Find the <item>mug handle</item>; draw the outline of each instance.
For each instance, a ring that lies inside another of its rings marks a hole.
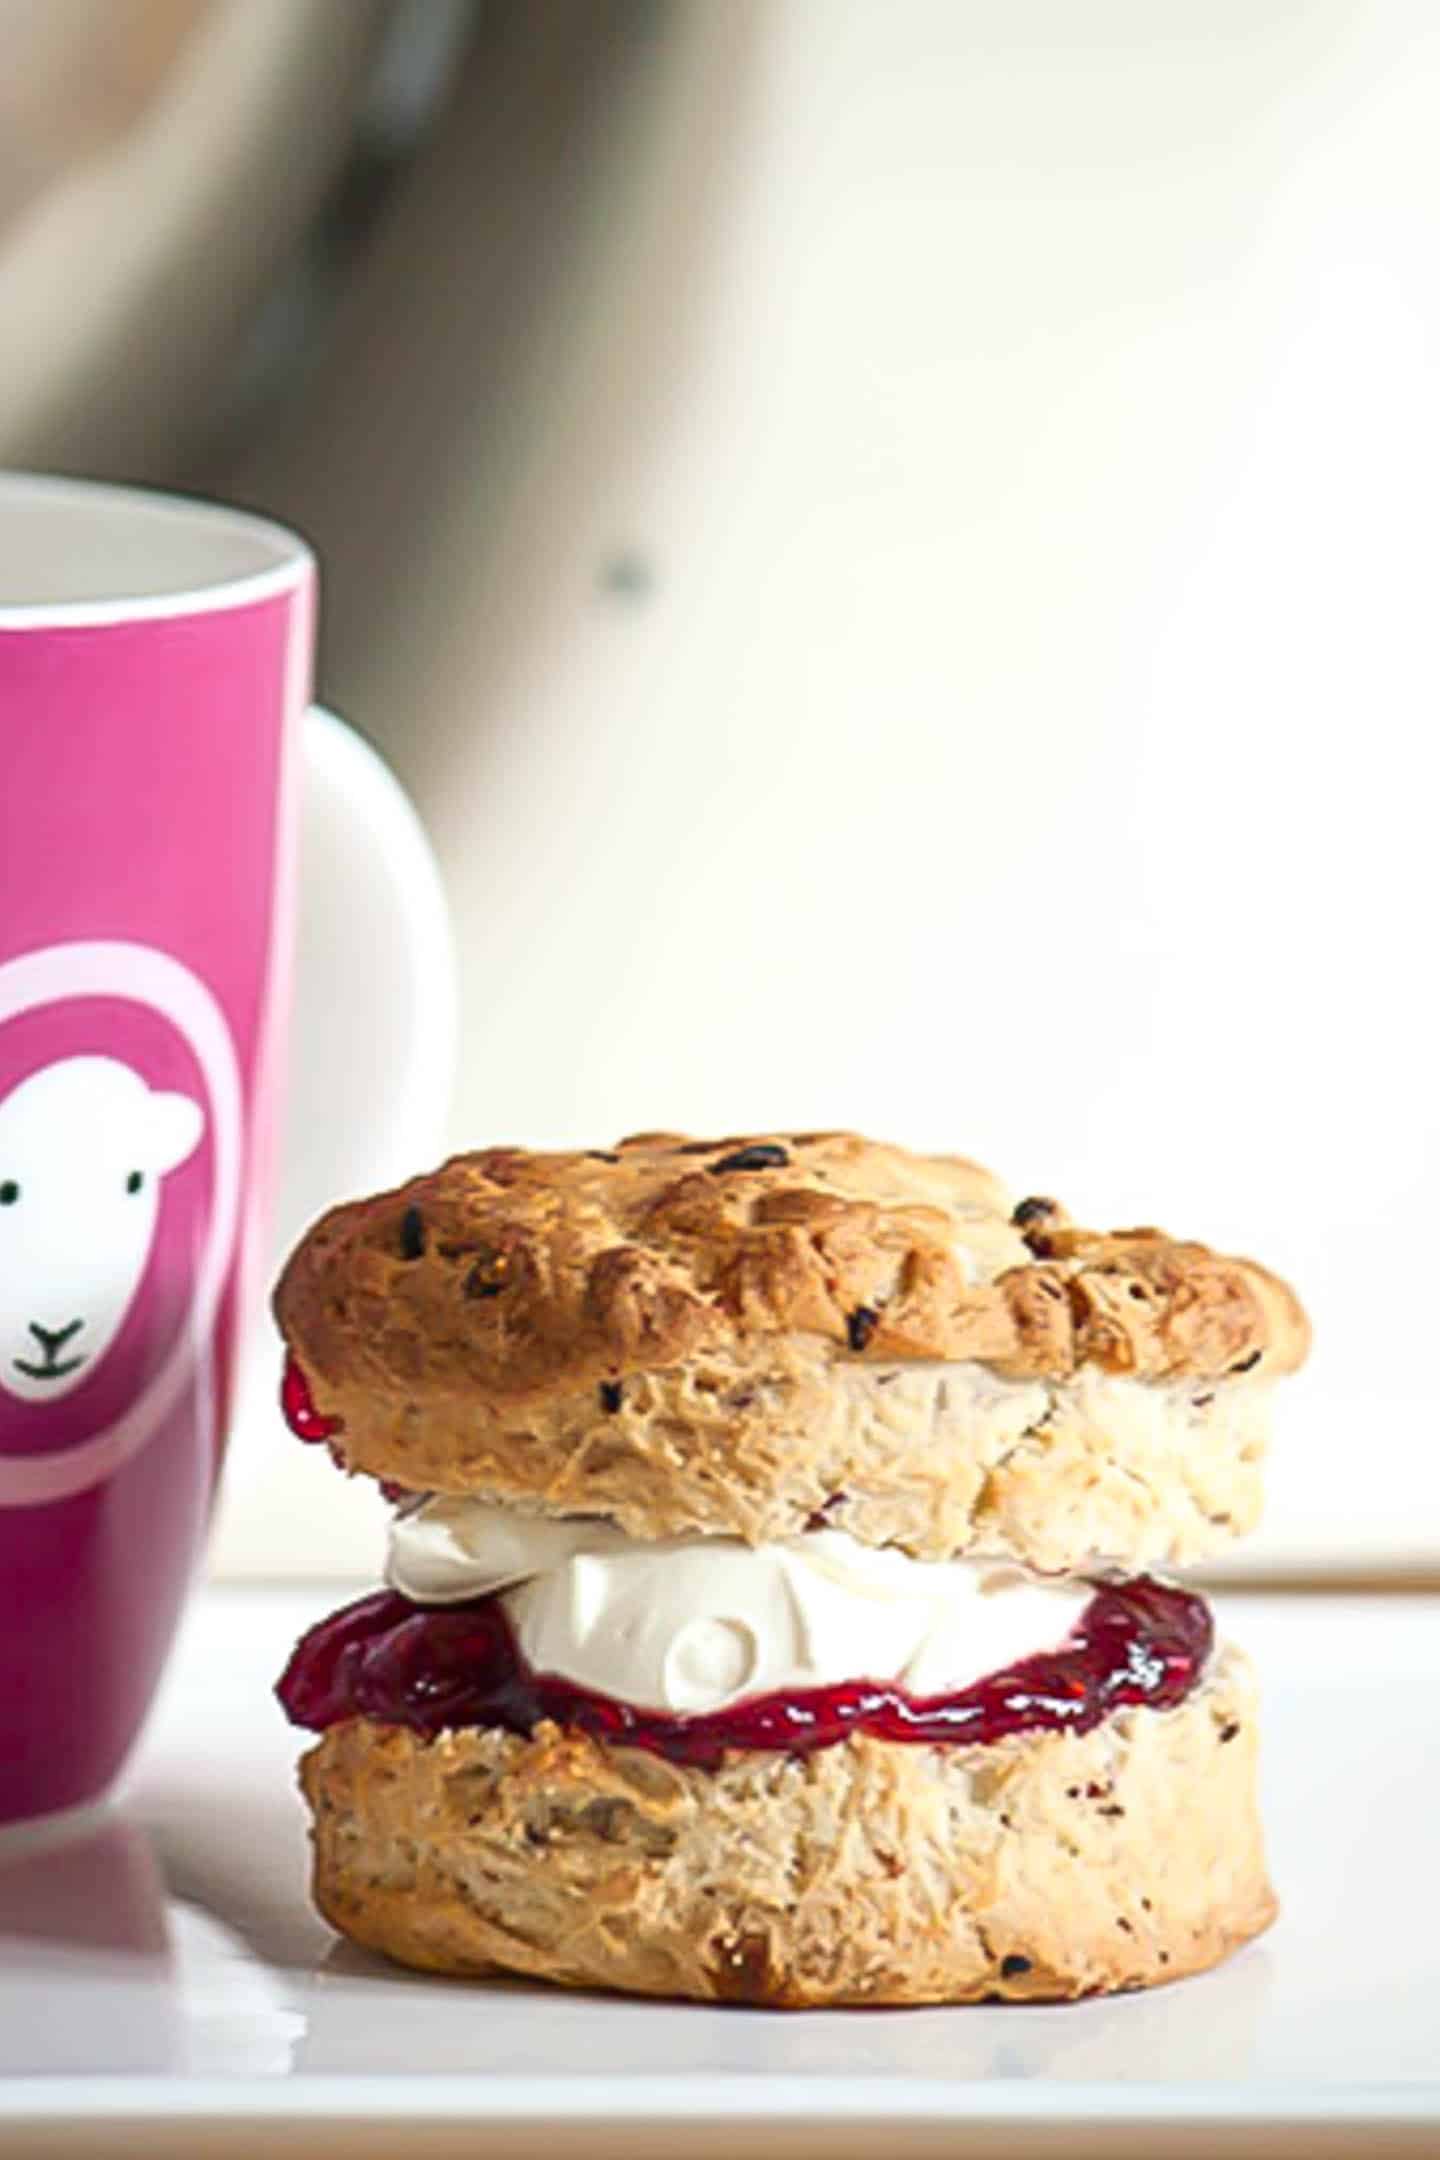
[[[458,1036],[458,987],[453,931],[435,857],[417,815],[397,779],[373,749],[333,713],[312,706],[303,724],[297,943],[278,1169],[267,1247],[279,1260],[322,1209],[433,1166],[440,1150],[454,1082]]]
[[[458,1036],[458,980],[450,918],[433,852],[408,797],[381,758],[334,714],[312,707],[303,724],[297,924],[291,1018],[269,1223],[254,1270],[255,1299],[242,1352],[228,1457],[210,1544],[211,1573],[233,1576],[373,1574],[385,1513],[367,1479],[337,1479],[322,1450],[298,1447],[283,1427],[277,1397],[282,1348],[267,1302],[281,1260],[314,1217],[333,1203],[390,1185],[438,1162],[455,1072]]]

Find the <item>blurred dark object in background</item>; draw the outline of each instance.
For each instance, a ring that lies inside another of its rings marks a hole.
[[[306,363],[337,285],[368,230],[379,202],[430,123],[477,15],[474,0],[43,0],[0,0],[0,321],[0,463],[183,485]]]

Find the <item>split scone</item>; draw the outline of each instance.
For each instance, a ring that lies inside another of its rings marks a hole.
[[[396,1499],[386,1590],[321,1623],[299,1646],[280,1688],[291,1718],[323,1735],[301,1770],[314,1818],[316,1899],[353,1939],[437,1971],[507,1971],[652,1994],[796,2005],[1063,1997],[1154,1982],[1209,1965],[1273,1916],[1254,1805],[1255,1718],[1244,1660],[1214,1642],[1208,1607],[1151,1571],[1216,1552],[1255,1521],[1272,1384],[1305,1356],[1307,1323],[1291,1291],[1263,1268],[1146,1230],[1077,1229],[1051,1200],[1011,1200],[984,1170],[835,1133],[698,1142],[652,1134],[583,1155],[493,1149],[323,1218],[292,1256],[277,1294],[290,1422]]]

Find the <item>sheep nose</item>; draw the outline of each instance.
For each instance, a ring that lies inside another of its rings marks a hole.
[[[29,1330],[39,1343],[48,1360],[54,1360],[60,1351],[84,1326],[83,1318],[77,1318],[61,1330],[52,1331],[33,1321],[28,1324]]]

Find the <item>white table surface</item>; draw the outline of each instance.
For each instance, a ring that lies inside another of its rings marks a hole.
[[[1141,1996],[1071,2006],[798,2014],[637,2003],[508,1984],[446,1982],[403,1973],[337,1943],[306,1903],[304,1822],[291,1772],[301,1739],[285,1725],[268,1691],[297,1630],[336,1601],[333,1589],[208,1589],[194,1606],[163,1697],[118,1804],[61,1839],[11,1832],[0,1843],[0,2150],[52,2154],[396,2151],[514,2153],[658,2153],[864,2151],[892,2152],[1198,2153],[1222,2136],[1226,2152],[1435,2151],[1440,2135],[1440,1598],[1230,1597],[1223,1621],[1259,1657],[1266,1698],[1265,1799],[1284,1917],[1272,1934],[1217,1973]]]

